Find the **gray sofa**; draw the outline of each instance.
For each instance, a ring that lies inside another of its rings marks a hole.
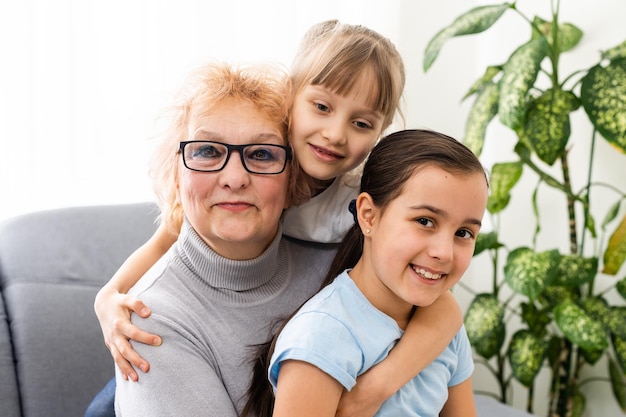
[[[113,375],[113,362],[104,344],[93,308],[93,302],[96,292],[112,275],[129,254],[149,237],[155,229],[156,207],[150,203],[124,205],[68,208],[28,214],[5,221],[0,225],[0,415],[8,417],[82,417],[91,400]],[[476,396],[480,417],[523,417],[528,415],[481,396]]]

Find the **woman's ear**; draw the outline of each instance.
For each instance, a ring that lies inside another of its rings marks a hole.
[[[373,229],[376,223],[377,212],[377,208],[374,204],[372,197],[367,193],[360,193],[356,200],[356,208],[359,225],[362,231],[363,235],[368,236]]]

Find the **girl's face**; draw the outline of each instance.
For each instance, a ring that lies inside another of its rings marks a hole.
[[[303,171],[314,179],[325,181],[331,180],[357,167],[367,156],[381,134],[384,117],[382,113],[373,109],[369,103],[372,78],[366,71],[355,84],[354,88],[346,95],[340,95],[322,86],[307,85],[295,98],[292,109],[289,137],[291,145]]]
[[[355,269],[357,273],[351,274],[365,294],[376,307],[400,322],[406,322],[413,306],[428,306],[460,280],[467,268],[473,255],[476,238],[479,232],[487,201],[488,189],[484,175],[480,173],[465,175],[452,174],[432,164],[415,171],[405,185],[401,194],[387,205],[383,212],[372,204],[369,195],[362,193],[357,201],[370,209],[363,216],[371,216],[364,231],[365,240],[363,257]]]
[[[187,219],[203,240],[217,253],[231,259],[251,259],[260,255],[276,235],[281,214],[286,205],[289,169],[279,174],[270,175],[254,174],[246,171],[237,152],[233,151],[225,167],[218,172],[201,172],[188,170],[180,160],[180,175],[177,193]],[[232,99],[211,108],[211,112],[195,119],[189,127],[190,140],[205,140],[233,144],[285,144],[280,127],[270,121],[251,104]]]

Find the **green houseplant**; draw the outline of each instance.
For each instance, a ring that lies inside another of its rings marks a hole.
[[[624,180],[616,184],[596,183],[592,177],[596,140],[603,137],[620,153],[626,153],[626,41],[601,53],[596,64],[563,77],[559,70],[560,56],[574,51],[583,34],[574,24],[559,22],[559,0],[551,4],[551,18],[527,17],[512,3],[481,6],[462,14],[430,40],[424,53],[424,72],[430,68],[445,43],[453,37],[479,33],[488,29],[506,13],[515,13],[529,24],[528,41],[515,49],[506,62],[488,67],[463,98],[475,97],[466,124],[464,141],[478,156],[491,142],[486,136],[487,126],[496,119],[515,134],[514,160],[497,162],[491,168],[491,193],[487,211],[493,219],[494,230],[480,234],[474,256],[489,256],[493,271],[492,292],[476,294],[466,313],[465,324],[477,357],[477,363],[486,366],[497,380],[499,392],[492,394],[507,403],[512,377],[528,389],[527,410],[533,412],[534,386],[540,370],[547,366],[550,370],[548,416],[580,417],[585,409],[585,398],[580,387],[585,383],[582,368],[595,366],[603,355],[608,365],[607,380],[621,409],[626,413],[626,278],[617,277],[626,257],[626,225]],[[532,242],[525,246],[510,249],[500,238],[504,225],[496,220],[508,206],[512,190],[522,175],[530,170],[537,178],[531,205],[536,227]],[[568,254],[557,250],[536,250],[541,226],[539,188],[558,192],[567,206],[569,230],[564,231],[563,238],[570,248]],[[571,133],[570,114],[583,110],[593,127],[588,165],[577,170],[586,169],[586,183],[575,189],[571,181],[567,146]],[[602,209],[604,217],[597,219],[591,214],[591,190],[596,187],[610,189],[615,199]],[[614,279],[610,289],[599,293],[594,285],[600,277]],[[505,323],[513,315],[517,317],[517,328],[513,335]],[[606,298],[610,291],[614,294],[613,306]]]

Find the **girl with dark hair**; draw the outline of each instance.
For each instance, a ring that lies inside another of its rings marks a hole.
[[[285,324],[257,365],[269,362],[269,366],[256,373],[247,409],[255,412],[257,416],[334,416],[343,391],[352,389],[358,376],[385,358],[401,337],[416,309],[428,306],[458,282],[469,265],[488,198],[488,181],[482,165],[471,151],[455,139],[432,131],[408,130],[392,134],[381,140],[369,155],[363,171],[359,195],[351,206],[355,221],[342,242],[320,292],[307,301]],[[465,417],[475,416],[471,379],[473,364],[470,345],[463,327],[439,357],[386,401],[376,416]]]

